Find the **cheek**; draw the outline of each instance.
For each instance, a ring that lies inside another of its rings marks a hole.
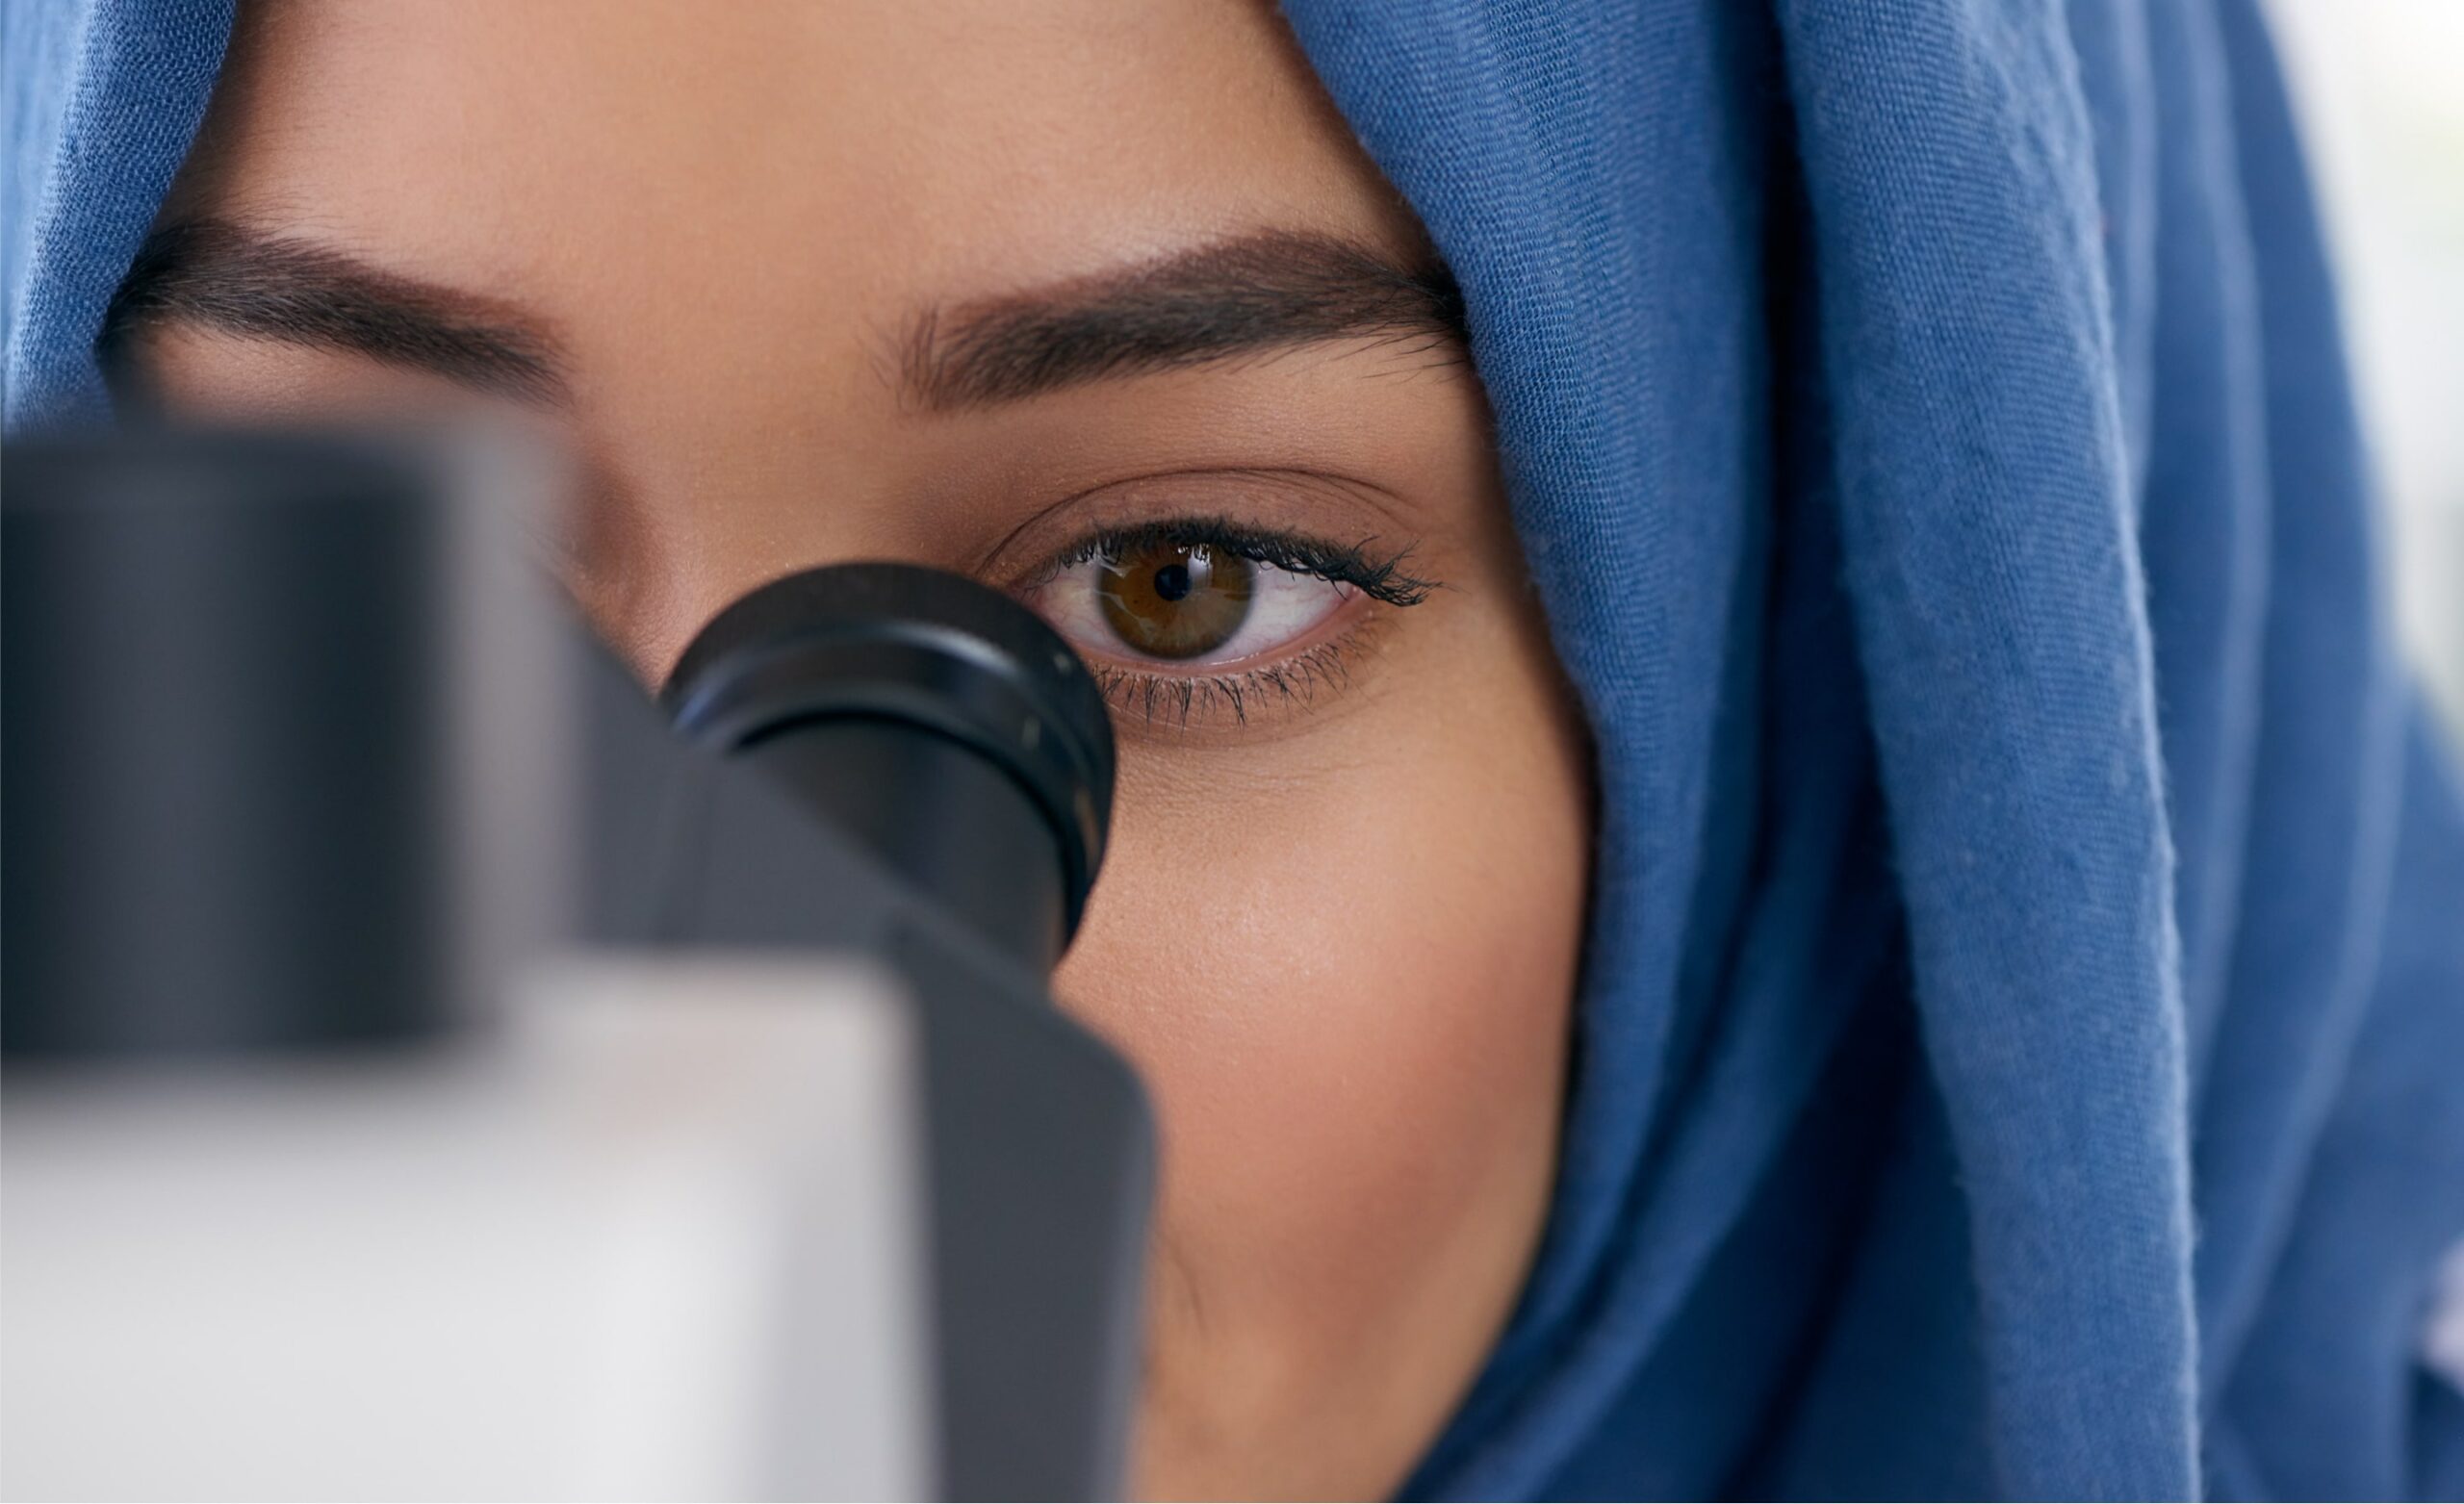
[[[1270,806],[1165,816],[1123,855],[1118,940],[1086,959],[1107,976],[1089,998],[1146,1067],[1167,1112],[1176,1208],[1301,1234],[1288,1250],[1253,1245],[1249,1253],[1328,1263],[1304,1235],[1341,1230],[1411,1239],[1479,1146],[1521,1110],[1551,1059],[1564,994],[1552,986],[1556,923],[1529,910],[1563,887],[1534,870],[1540,854],[1502,853],[1462,803],[1476,792],[1383,769],[1378,777],[1270,796]],[[1257,1267],[1268,1284],[1332,1271],[1322,1267]]]
[[[1131,778],[1091,924],[1059,981],[1064,997],[1135,1058],[1157,1100],[1165,1145],[1157,1345],[1159,1377],[1203,1365],[1206,1409],[1245,1411],[1244,1389],[1276,1396],[1259,1408],[1333,1398],[1360,1420],[1360,1385],[1417,1364],[1435,1368],[1432,1412],[1470,1372],[1515,1291],[1550,1183],[1584,880],[1586,818],[1578,768],[1553,734],[1406,733],[1366,716],[1340,728],[1357,747],[1331,756],[1309,736],[1254,754],[1316,765],[1296,777]],[[1529,727],[1551,727],[1551,711],[1534,703]]]

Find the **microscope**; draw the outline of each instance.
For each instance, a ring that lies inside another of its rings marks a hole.
[[[1116,1054],[1055,1007],[1049,983],[1101,870],[1115,777],[1110,722],[1085,663],[1028,609],[962,577],[894,562],[833,565],[769,582],[717,616],[654,696],[638,685],[562,603],[528,547],[552,474],[521,451],[472,438],[158,431],[12,442],[0,503],[0,1490],[14,1497],[1117,1497],[1135,1392],[1154,1134],[1139,1081]]]

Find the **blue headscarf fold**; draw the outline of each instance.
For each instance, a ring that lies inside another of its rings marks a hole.
[[[1415,206],[1463,285],[1522,537],[1598,743],[1602,830],[1557,1201],[1522,1305],[1482,1376],[1409,1487],[1418,1495],[2362,1496],[2464,1493],[2464,1409],[2418,1357],[2435,1264],[2464,1235],[2464,805],[2381,622],[2368,483],[2315,215],[2272,55],[2247,0],[1651,0],[1633,5],[1289,2],[1300,42],[1374,158]],[[12,427],[95,412],[94,332],[200,117],[229,25],[228,6],[140,0],[10,11],[7,404]]]

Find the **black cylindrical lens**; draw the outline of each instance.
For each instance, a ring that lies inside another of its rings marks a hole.
[[[944,572],[888,562],[817,568],[763,586],[724,610],[688,648],[662,696],[682,730],[704,744],[760,763],[911,884],[1022,961],[1047,971],[1073,936],[1103,854],[1114,784],[1114,745],[1103,698],[1081,661],[1035,614],[997,592]]]

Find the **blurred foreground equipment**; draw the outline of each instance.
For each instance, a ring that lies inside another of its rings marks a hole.
[[[0,1093],[0,1484],[11,1496],[1106,1496],[1121,1489],[1152,1154],[1145,1107],[1127,1067],[1051,1007],[1047,982],[1100,858],[1112,777],[1109,734],[1081,665],[1022,608],[957,578],[892,567],[838,568],[768,588],[721,618],[669,690],[686,738],[552,603],[520,553],[530,472],[481,447],[304,437],[152,435],[12,445],[0,515],[0,842],[6,1093]]]

